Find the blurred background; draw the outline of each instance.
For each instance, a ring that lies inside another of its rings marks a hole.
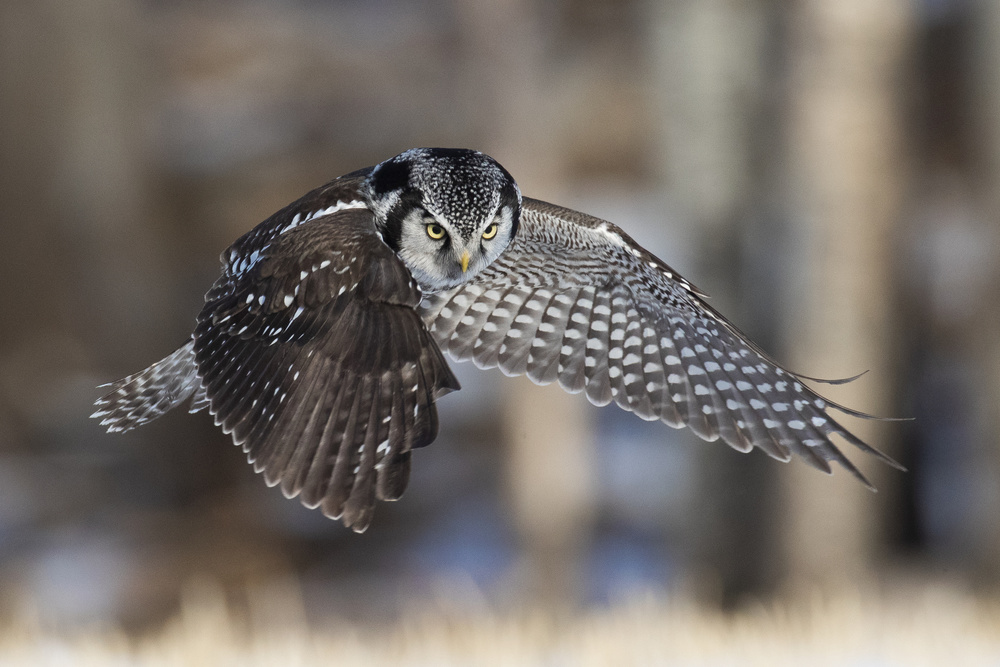
[[[171,616],[190,581],[214,581],[226,591],[300,596],[308,618],[393,619],[427,598],[460,610],[544,604],[583,609],[640,594],[688,596],[723,609],[793,591],[946,583],[976,592],[996,591],[1000,573],[1000,4],[989,0],[373,0],[230,0],[213,4],[179,0],[13,0],[0,6],[0,613],[30,610],[58,625],[113,623],[141,629]],[[797,461],[782,465],[755,451],[747,455],[561,392],[455,363],[464,390],[440,401],[441,435],[433,445],[416,453],[410,486],[401,503],[379,505],[372,528],[360,536],[268,488],[206,414],[174,413],[127,435],[107,435],[89,415],[100,384],[142,369],[186,340],[227,244],[282,206],[327,180],[417,146],[475,147],[496,157],[518,180],[524,193],[611,219],[711,296],[714,304],[786,366],[809,376],[838,378],[869,372],[850,385],[818,388],[832,399],[874,414],[916,418],[893,423],[846,420],[856,432],[909,467],[905,475],[843,446],[880,490],[872,495],[840,469],[829,478]]]

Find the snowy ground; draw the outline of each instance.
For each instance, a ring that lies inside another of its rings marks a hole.
[[[730,615],[703,609],[689,603],[638,600],[609,608],[580,612],[533,611],[514,614],[456,612],[439,603],[418,606],[402,621],[391,626],[365,627],[330,620],[307,628],[292,598],[278,596],[236,612],[208,585],[189,594],[176,618],[157,631],[134,637],[113,628],[57,633],[22,619],[9,625],[0,637],[0,665],[242,665],[540,665],[857,665],[867,667],[933,665],[1000,665],[1000,600],[983,600],[949,588],[926,588],[873,601],[861,593],[746,608]]]

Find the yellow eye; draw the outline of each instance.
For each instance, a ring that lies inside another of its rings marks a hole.
[[[435,223],[431,223],[426,226],[426,231],[429,237],[435,240],[439,240],[445,237],[446,233],[444,229],[439,225]]]
[[[496,236],[498,231],[498,227],[497,223],[493,223],[482,233],[482,238],[487,240],[491,239]]]

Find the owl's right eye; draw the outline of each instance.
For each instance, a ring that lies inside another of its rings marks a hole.
[[[446,233],[444,229],[440,225],[435,223],[431,223],[426,226],[426,231],[429,237],[435,240],[439,240],[445,237]]]

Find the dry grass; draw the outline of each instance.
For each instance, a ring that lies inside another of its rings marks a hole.
[[[320,665],[769,665],[902,665],[1000,665],[1000,601],[985,602],[947,588],[929,589],[877,601],[858,595],[794,602],[727,615],[683,603],[636,602],[609,609],[581,613],[465,614],[424,611],[390,627],[371,628],[332,622],[309,630],[294,610],[285,615],[278,606],[262,616],[234,614],[210,588],[202,587],[185,602],[180,615],[155,634],[136,638],[112,629],[65,634],[50,633],[27,621],[12,625],[0,637],[0,665],[141,665],[145,666],[200,665],[278,665],[289,667]]]

